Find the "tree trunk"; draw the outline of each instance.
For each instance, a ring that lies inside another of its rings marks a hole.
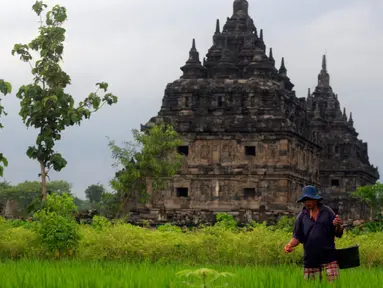
[[[119,208],[116,215],[116,218],[120,218],[124,217],[127,213],[129,213],[134,206],[135,200],[133,195],[133,197],[129,195],[125,194],[124,195],[122,199],[121,199]]]
[[[44,163],[40,162],[41,173],[42,187],[42,191],[41,197],[42,201],[45,201],[47,197],[47,183],[46,181],[47,175]]]
[[[373,219],[373,208],[371,204],[370,206],[370,221],[374,220]]]

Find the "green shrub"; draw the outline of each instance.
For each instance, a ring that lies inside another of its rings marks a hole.
[[[66,252],[70,257],[73,251],[77,246],[80,239],[77,222],[73,219],[73,212],[77,209],[73,201],[73,198],[67,194],[52,194],[47,197],[46,203],[44,203],[43,208],[34,214],[34,218],[38,221],[35,229],[40,238],[42,244],[51,252],[55,252],[56,257],[60,257]]]
[[[112,224],[106,217],[102,216],[99,216],[97,215],[93,217],[92,222],[92,227],[93,227],[98,230],[102,230],[106,228],[109,228]]]
[[[9,222],[12,227],[20,227],[24,226],[26,222],[23,221],[19,219],[14,219],[16,220],[10,220]]]
[[[44,251],[43,247],[38,236],[34,231],[20,227],[13,228],[9,224],[9,228],[1,231],[0,238],[0,258],[3,259],[39,258],[44,255]]]
[[[181,233],[182,231],[182,229],[180,227],[173,225],[169,223],[165,223],[167,224],[162,225],[157,228],[158,231],[163,232],[172,232]]]
[[[275,226],[270,226],[269,229],[273,231],[277,230],[281,230],[283,231],[292,233],[295,221],[295,218],[284,216],[282,216],[278,221]]]
[[[216,216],[216,221],[217,221],[215,225],[217,227],[221,227],[227,229],[234,229],[237,227],[237,223],[233,216],[229,214],[225,213],[218,213]]]
[[[360,235],[364,234],[369,233],[383,232],[383,221],[370,221],[372,222],[368,222],[357,227],[352,228],[350,231],[352,234],[356,235]]]
[[[0,216],[0,226],[5,224],[6,222],[7,224],[7,221],[4,217]]]
[[[50,258],[55,249],[66,251],[72,247],[76,248],[74,258],[80,260],[120,260],[132,262],[152,262],[181,264],[226,265],[236,265],[240,266],[251,265],[302,264],[303,252],[302,245],[299,245],[294,253],[288,254],[284,253],[284,246],[291,238],[291,233],[280,230],[271,231],[265,224],[255,224],[246,230],[239,230],[226,229],[219,226],[210,226],[181,233],[179,228],[171,225],[164,225],[157,230],[153,230],[122,223],[108,224],[101,218],[95,221],[96,225],[77,225],[61,215],[48,214],[44,223],[35,223],[36,228],[28,229],[26,225],[14,228],[8,222],[0,220],[0,258],[4,259],[35,258]],[[361,265],[369,267],[383,265],[383,232],[355,235],[347,230],[342,238],[336,240],[336,248],[345,248],[356,244],[360,245]]]

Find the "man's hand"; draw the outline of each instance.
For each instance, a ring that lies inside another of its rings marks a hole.
[[[340,227],[342,225],[342,221],[340,217],[337,215],[336,215],[335,219],[333,221],[333,225],[337,227]]]
[[[295,247],[299,245],[299,241],[297,239],[293,238],[292,239],[284,248],[286,253],[290,253],[293,252],[294,248]]]
[[[290,243],[285,246],[285,251],[286,253],[290,253],[293,252],[293,248]]]

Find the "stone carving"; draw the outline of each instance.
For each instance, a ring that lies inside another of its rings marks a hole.
[[[200,184],[200,194],[206,199],[210,200],[212,196],[212,187],[210,182],[206,181],[201,181]]]
[[[201,159],[206,160],[210,159],[209,158],[209,155],[210,149],[208,145],[202,145],[201,147],[201,151],[200,155]]]

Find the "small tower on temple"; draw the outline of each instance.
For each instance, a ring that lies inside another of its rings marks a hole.
[[[281,65],[279,70],[279,74],[284,77],[288,76],[287,75],[287,70],[285,66],[284,56],[283,58],[282,56]]]
[[[199,53],[196,48],[195,38],[192,42],[192,47],[189,53],[189,58],[186,63],[181,69],[183,71],[183,75],[180,77],[183,79],[192,79],[205,78],[206,76],[206,70],[201,64],[199,57]]]
[[[348,123],[352,128],[354,124],[352,113],[351,111],[350,116],[348,122]]]
[[[330,88],[330,77],[328,72],[327,71],[327,60],[326,55],[323,55],[322,62],[322,68],[320,73],[318,76],[318,86],[322,88]]]
[[[274,67],[275,63],[275,60],[273,56],[273,50],[271,47],[269,50],[269,58],[273,65]]]
[[[260,48],[264,53],[266,50],[266,46],[264,42],[263,35],[263,29],[260,29],[260,35],[258,38],[257,34],[254,34],[255,40],[255,44],[256,48]]]
[[[249,5],[248,1],[244,0],[235,0],[233,4],[233,15],[243,14],[244,16],[248,16],[248,11]]]
[[[215,35],[217,35],[221,34],[220,27],[220,22],[218,18],[216,21],[216,28]]]
[[[294,88],[294,84],[290,81],[290,79],[287,75],[287,70],[285,66],[284,56],[283,58],[282,56],[281,65],[279,70],[279,74],[282,78],[284,83],[285,89],[289,90],[290,92]]]

